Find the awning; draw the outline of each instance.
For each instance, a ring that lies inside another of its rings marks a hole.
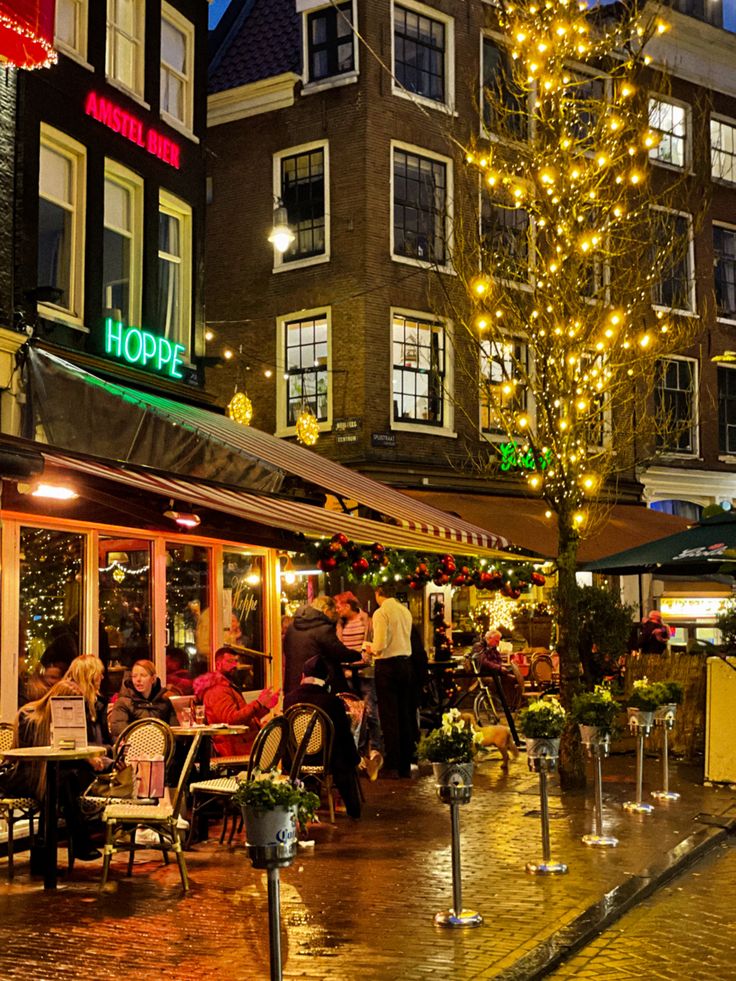
[[[547,558],[555,558],[557,554],[557,526],[555,517],[548,518],[544,515],[548,508],[545,502],[537,498],[529,498],[415,490],[405,490],[405,494],[418,503],[422,502],[483,526],[501,529],[505,537],[516,546]],[[637,546],[685,529],[688,525],[688,520],[656,512],[641,505],[617,504],[605,512],[591,537],[581,541],[578,556],[580,562],[585,563],[609,554],[623,544]]]
[[[49,442],[58,447],[114,461],[174,473],[186,479],[202,479],[269,493],[278,492],[285,475],[294,475],[315,488],[358,503],[405,530],[421,536],[426,548],[429,538],[438,538],[446,550],[478,554],[508,547],[508,537],[488,530],[489,525],[478,525],[435,509],[429,502],[409,501],[406,495],[302,447],[259,430],[237,424],[225,416],[100,379],[44,350],[31,349],[29,357],[35,418],[43,427]],[[371,522],[384,530],[382,540],[387,542],[385,523]],[[334,532],[337,512],[328,512]],[[126,413],[118,410],[124,402]]]

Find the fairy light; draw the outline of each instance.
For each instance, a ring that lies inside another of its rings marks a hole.
[[[317,443],[319,436],[319,423],[315,415],[308,409],[304,409],[298,416],[295,425],[297,438],[304,446],[312,446]]]

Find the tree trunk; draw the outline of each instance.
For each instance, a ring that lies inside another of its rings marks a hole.
[[[574,527],[572,511],[562,507],[558,513],[558,552],[557,567],[558,571],[557,594],[558,650],[560,661],[560,701],[568,712],[571,708],[573,696],[581,689],[578,625],[577,585],[575,575],[579,537]],[[586,785],[585,762],[578,727],[570,723],[562,735],[559,769],[562,790],[582,789]]]

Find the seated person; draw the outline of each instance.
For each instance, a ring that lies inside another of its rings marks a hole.
[[[131,722],[146,718],[156,718],[170,725],[175,724],[176,716],[169,697],[172,693],[162,686],[157,676],[154,663],[146,659],[135,661],[130,675],[123,682],[120,694],[112,708],[109,720],[110,731],[113,739],[117,738]]]
[[[498,647],[502,637],[500,631],[492,629],[485,633],[482,639],[473,645],[471,655],[475,661],[477,667],[482,674],[494,671],[501,671],[504,666]]]
[[[188,658],[186,653],[182,648],[170,647],[166,651],[166,686],[172,693],[182,695],[193,695],[193,683],[190,675]]]
[[[347,813],[350,817],[359,818],[361,814],[361,805],[356,773],[359,757],[344,704],[338,696],[330,692],[327,681],[331,673],[330,666],[324,659],[318,656],[308,659],[304,664],[300,685],[284,696],[284,711],[298,703],[315,705],[326,713],[333,723],[334,735],[331,758],[328,764],[335,784],[345,804]]]
[[[222,647],[215,654],[215,671],[200,675],[194,680],[194,693],[204,705],[208,724],[248,725],[248,731],[241,735],[228,735],[218,736],[213,739],[214,750],[218,756],[247,756],[260,726],[259,721],[278,703],[280,691],[269,688],[264,688],[253,702],[246,704],[239,678],[240,666],[238,653],[230,647]]]

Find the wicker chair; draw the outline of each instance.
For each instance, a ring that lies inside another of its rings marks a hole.
[[[333,779],[329,768],[331,759],[334,730],[332,721],[322,709],[307,703],[297,703],[289,708],[285,714],[289,727],[289,750],[297,763],[297,747],[303,751],[303,760],[298,768],[292,765],[291,776],[302,780],[313,779],[326,794],[331,824],[335,819],[333,792]],[[311,722],[313,726],[310,737],[305,740],[305,735]]]
[[[136,848],[136,831],[139,826],[153,830],[159,837],[160,846],[167,859],[166,851],[170,849],[175,852],[184,892],[188,891],[189,884],[181,840],[177,823],[185,796],[189,777],[200,744],[201,734],[197,732],[193,738],[172,799],[153,804],[124,802],[112,804],[106,807],[103,813],[103,821],[106,826],[106,839],[104,847],[102,880],[100,888],[104,889],[108,877],[111,858],[118,846],[127,847],[129,854],[127,874],[131,876]],[[123,836],[129,833],[129,838],[125,841]]]
[[[0,796],[0,819],[5,820],[7,827],[7,854],[8,858],[7,873],[9,879],[13,878],[14,872],[14,825],[17,820],[27,819],[29,823],[29,837],[32,848],[34,839],[34,818],[41,813],[41,806],[39,802],[30,796]],[[0,723],[0,757],[3,750],[11,749],[13,741],[13,727],[11,723]],[[15,768],[9,768],[9,774]]]

